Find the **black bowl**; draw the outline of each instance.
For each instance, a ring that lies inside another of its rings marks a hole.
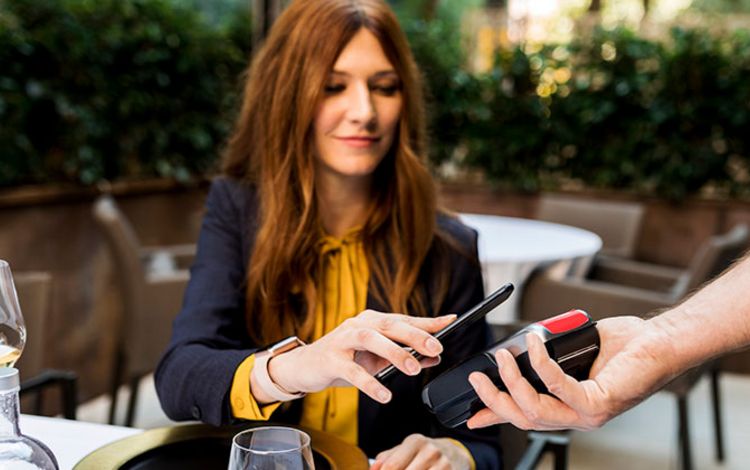
[[[73,470],[170,470],[174,469],[187,470],[223,470],[227,468],[233,435],[253,427],[275,425],[274,423],[260,422],[243,427],[219,428],[201,424],[191,424],[151,430],[125,438],[102,447],[83,458]],[[360,449],[332,435],[322,432],[294,426],[310,434],[315,466],[316,470],[367,470],[369,466],[368,459]]]

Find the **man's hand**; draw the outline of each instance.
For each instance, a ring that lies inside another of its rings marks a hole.
[[[519,428],[543,430],[566,429],[590,430],[601,426],[613,417],[632,407],[673,377],[668,357],[657,357],[653,351],[654,334],[648,322],[636,317],[615,317],[598,321],[597,326],[601,341],[601,350],[593,366],[588,380],[580,382],[565,374],[556,362],[550,358],[540,338],[534,334],[526,335],[529,357],[532,366],[553,396],[538,393],[521,374],[513,357],[507,350],[497,351],[496,357],[501,377],[509,392],[501,392],[483,373],[474,373],[468,378],[477,393],[487,407],[474,415],[466,424],[471,428],[478,428],[500,423],[510,423]]]

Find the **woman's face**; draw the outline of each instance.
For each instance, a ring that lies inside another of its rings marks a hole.
[[[317,169],[341,177],[359,177],[371,175],[391,147],[402,108],[402,97],[400,80],[377,39],[371,32],[363,28],[355,34],[339,55],[327,80],[322,101],[319,106],[313,123],[315,156]]]

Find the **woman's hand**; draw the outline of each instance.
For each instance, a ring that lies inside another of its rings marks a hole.
[[[430,438],[420,434],[413,434],[405,438],[401,444],[391,449],[378,454],[375,461],[370,470],[399,470],[403,469],[416,470],[428,469],[433,470],[463,470],[471,468],[470,456],[467,450],[460,447],[449,439],[443,438]]]
[[[274,382],[289,392],[316,392],[332,386],[354,386],[378,402],[387,403],[391,398],[391,392],[372,376],[391,363],[407,375],[418,375],[423,367],[429,367],[437,364],[443,348],[439,341],[429,334],[438,331],[452,322],[457,316],[451,315],[434,318],[413,317],[397,314],[389,314],[366,310],[355,317],[348,319],[326,335],[312,343],[273,358],[269,363],[269,374]],[[412,348],[426,357],[421,364],[416,360],[396,342]]]
[[[488,408],[479,411],[466,423],[471,429],[507,422],[519,428],[540,430],[567,429],[589,430],[599,427],[618,414],[630,408],[671,378],[670,357],[657,357],[652,346],[661,343],[644,320],[634,317],[612,317],[597,322],[601,343],[601,350],[592,368],[589,379],[579,382],[564,373],[557,363],[549,357],[541,339],[533,334],[526,335],[531,365],[554,396],[537,393],[525,378],[521,376],[515,360],[507,350],[499,350],[496,355],[500,374],[510,393],[501,392],[483,373],[472,373],[469,379],[477,393]]]

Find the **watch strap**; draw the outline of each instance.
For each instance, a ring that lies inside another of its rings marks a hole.
[[[268,369],[268,364],[271,358],[306,344],[294,336],[287,338],[265,350],[255,353],[255,363],[253,367],[252,373],[255,379],[256,383],[265,393],[276,401],[289,401],[304,397],[305,393],[301,392],[291,393],[285,390],[273,381],[270,376]]]

